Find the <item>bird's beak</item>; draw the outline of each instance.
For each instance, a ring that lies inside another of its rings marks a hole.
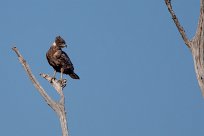
[[[66,47],[67,49],[67,45],[66,44],[62,44],[61,47],[62,48]]]

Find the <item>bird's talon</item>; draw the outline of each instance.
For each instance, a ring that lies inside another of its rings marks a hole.
[[[63,86],[63,89],[66,85],[67,80],[65,79],[59,79],[58,81],[60,84],[62,88]]]
[[[59,79],[58,81],[61,85],[63,83],[63,79]]]
[[[53,76],[50,81],[52,84],[53,80],[56,80],[55,76],[54,78]]]

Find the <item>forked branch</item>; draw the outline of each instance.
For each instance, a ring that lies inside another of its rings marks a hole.
[[[59,80],[53,78],[47,74],[39,74],[48,81],[55,89],[59,94],[60,96],[60,100],[59,102],[55,102],[46,92],[39,83],[35,77],[32,73],[31,70],[25,60],[16,47],[13,47],[12,49],[16,54],[19,60],[22,65],[28,76],[32,82],[33,84],[44,99],[47,103],[57,114],[59,118],[62,130],[62,136],[68,136],[68,130],[66,118],[65,106],[64,105],[65,100],[64,95],[62,90],[66,85],[66,80],[64,79],[63,81]]]
[[[203,29],[204,25],[204,0],[200,0],[200,14],[198,22],[197,30],[195,34],[195,35],[191,41],[189,41],[182,26],[180,24],[172,8],[171,1],[169,0],[165,0],[165,2],[170,13],[173,19],[173,20],[177,27],[185,43],[191,50],[191,51],[193,58],[196,75],[198,82],[203,96],[204,98],[204,33]]]

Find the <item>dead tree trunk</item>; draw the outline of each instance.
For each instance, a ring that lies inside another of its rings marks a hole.
[[[56,112],[59,118],[61,126],[62,132],[62,136],[68,136],[68,130],[66,117],[65,106],[65,98],[62,90],[66,85],[66,79],[63,79],[63,81],[55,79],[50,76],[46,74],[39,74],[48,81],[55,89],[59,94],[60,96],[60,101],[58,102],[54,101],[46,92],[39,83],[34,76],[31,71],[31,70],[25,60],[16,47],[13,48],[13,50],[16,54],[18,58],[24,69],[28,75],[33,84],[44,99],[49,106]]]
[[[172,8],[171,0],[165,0],[166,5],[178,30],[182,37],[184,41],[187,46],[191,51],[193,58],[195,70],[198,82],[203,96],[204,96],[204,29],[203,31],[204,25],[204,0],[200,0],[200,14],[198,22],[197,30],[194,37],[190,40],[188,38],[185,33],[185,31],[183,27],[181,26],[177,17]]]

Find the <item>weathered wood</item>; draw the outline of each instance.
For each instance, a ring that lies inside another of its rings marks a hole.
[[[67,136],[69,135],[68,130],[66,118],[65,103],[65,98],[63,93],[63,89],[66,85],[66,79],[60,80],[56,80],[58,79],[53,78],[47,74],[39,74],[48,81],[54,88],[59,94],[60,96],[60,101],[58,102],[54,101],[46,92],[42,87],[35,77],[32,73],[31,68],[30,70],[29,66],[25,60],[16,47],[13,47],[12,49],[16,54],[19,60],[22,65],[28,76],[32,82],[33,84],[44,99],[47,103],[57,114],[59,118],[61,126],[62,132],[62,136]]]
[[[198,82],[203,96],[204,96],[204,29],[203,31],[204,23],[204,0],[200,0],[200,14],[198,22],[197,30],[195,35],[192,40],[189,40],[186,35],[184,29],[179,22],[179,21],[175,13],[172,8],[171,1],[169,0],[165,0],[166,5],[178,30],[182,37],[186,45],[190,48],[193,58],[195,70]]]
[[[169,0],[165,0],[165,2],[170,13],[175,24],[176,24],[177,28],[179,31],[186,45],[190,48],[190,43],[185,33],[185,31],[183,27],[181,25],[177,17],[172,8],[171,1]]]
[[[52,77],[47,74],[41,73],[40,75],[44,78],[49,82],[50,82],[50,83],[55,89],[59,95],[62,95],[63,94],[62,90],[66,85],[66,81],[67,83],[66,79],[64,79],[61,81],[62,80],[57,80],[57,79]]]

